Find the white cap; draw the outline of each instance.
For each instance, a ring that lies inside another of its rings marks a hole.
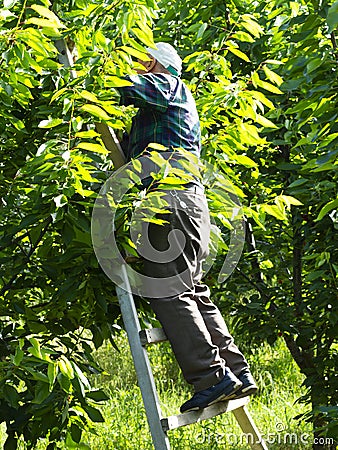
[[[150,47],[146,49],[148,53],[152,56],[161,64],[172,74],[177,76],[181,76],[182,66],[182,61],[180,57],[174,47],[167,43],[163,42],[158,42],[155,49]]]

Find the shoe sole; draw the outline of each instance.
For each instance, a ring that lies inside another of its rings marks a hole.
[[[222,394],[218,397],[206,405],[202,407],[193,407],[189,409],[184,411],[182,414],[193,411],[199,411],[218,402],[223,401],[229,400],[235,398],[236,398],[236,392],[242,387],[242,383],[240,384],[235,385],[231,393],[227,395]]]
[[[257,393],[258,389],[256,386],[250,386],[243,389],[243,390],[241,389],[235,393],[234,399],[235,398],[237,399],[242,398],[248,396],[254,395]]]
[[[232,399],[236,394],[237,391],[242,388],[242,383],[240,382],[234,386],[232,391],[228,394],[222,394],[214,400],[208,403],[207,406],[209,406],[213,404],[218,402]],[[202,407],[201,409],[203,409]]]
[[[230,400],[234,398],[236,398],[236,394],[242,387],[242,383],[240,384],[235,385],[232,391],[232,392],[227,395],[224,395],[217,399],[217,401],[225,401]]]

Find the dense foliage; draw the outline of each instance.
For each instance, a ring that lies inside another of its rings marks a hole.
[[[90,420],[104,420],[94,405],[106,395],[91,389],[85,375],[98,370],[91,356],[92,349],[113,336],[121,322],[113,285],[99,269],[90,238],[90,217],[96,193],[113,168],[109,155],[93,125],[95,120],[105,122],[119,132],[129,127],[132,109],[119,107],[115,88],[124,83],[123,75],[130,72],[154,37],[174,43],[185,58],[186,68],[184,76],[193,91],[200,112],[203,138],[203,158],[227,178],[232,191],[241,199],[246,219],[246,248],[236,272],[223,283],[217,278],[223,255],[218,258],[209,279],[224,311],[235,314],[238,329],[252,342],[266,339],[271,343],[282,333],[297,364],[305,375],[317,428],[330,436],[337,433],[337,390],[335,332],[338,314],[334,311],[337,294],[337,161],[338,146],[337,105],[337,47],[335,33],[338,21],[338,2],[264,0],[259,2],[211,2],[192,0],[180,3],[176,2],[87,0],[5,0],[0,13],[0,112],[0,212],[1,314],[0,335],[0,422],[6,421],[8,437],[5,448],[14,449],[21,434],[31,449],[40,437],[48,436],[51,449],[63,437],[70,446],[81,439],[81,430],[90,426]],[[231,214],[218,199],[214,189],[209,189],[210,209],[223,232],[225,249]],[[75,56],[74,72],[59,63],[56,42],[64,38]],[[121,238],[126,247],[130,244],[124,233]]]

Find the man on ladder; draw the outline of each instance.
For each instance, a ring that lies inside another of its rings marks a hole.
[[[161,278],[176,277],[177,283],[176,290],[169,290],[165,295],[156,293],[148,300],[167,336],[184,377],[193,386],[196,393],[180,407],[182,412],[202,409],[213,403],[223,400],[239,398],[256,393],[257,388],[246,360],[235,344],[220,312],[210,299],[209,287],[201,283],[202,273],[202,263],[208,254],[208,245],[210,228],[209,213],[204,191],[199,181],[189,181],[183,190],[175,190],[168,193],[165,198],[168,202],[170,213],[160,216],[168,222],[164,225],[148,224],[148,241],[159,252],[167,251],[168,246],[168,237],[171,231],[178,230],[184,235],[185,242],[178,257],[166,262],[155,262],[148,258],[144,257],[144,273],[150,277]],[[174,48],[167,43],[159,42],[155,48],[147,48],[149,60],[141,62],[144,67],[138,75],[127,77],[132,84],[118,89],[121,96],[121,105],[133,105],[139,109],[133,120],[127,152],[128,160],[139,157],[151,142],[161,144],[170,152],[178,148],[182,148],[199,157],[200,153],[200,127],[195,102],[189,90],[180,78],[182,66],[182,61]]]

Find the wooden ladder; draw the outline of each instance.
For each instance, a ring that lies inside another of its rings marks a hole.
[[[161,328],[157,328],[141,330],[139,321],[127,273],[126,264],[121,266],[121,277],[123,281],[123,288],[118,286],[116,288],[124,324],[127,335],[142,396],[148,422],[155,450],[171,450],[167,432],[176,428],[200,422],[226,412],[232,411],[248,442],[253,450],[264,450],[268,449],[253,420],[246,407],[249,402],[249,397],[227,401],[221,401],[199,411],[193,411],[168,417],[163,416],[146,348],[150,344],[161,342],[167,340],[165,333]]]

